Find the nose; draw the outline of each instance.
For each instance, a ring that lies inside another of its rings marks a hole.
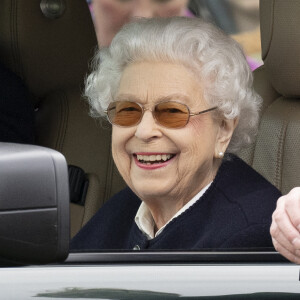
[[[155,119],[154,119],[151,111],[147,110],[148,111],[145,111],[141,121],[140,122],[137,126],[135,134],[136,137],[144,141],[149,141],[153,139],[158,138],[162,136],[162,133],[160,129],[158,124],[156,124]]]
[[[131,17],[134,19],[135,18],[150,18],[154,17],[154,13],[153,4],[148,0],[137,0],[132,11]]]

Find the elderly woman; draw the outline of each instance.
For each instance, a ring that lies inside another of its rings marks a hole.
[[[119,32],[108,49],[102,49],[97,58],[94,72],[87,79],[86,92],[95,116],[107,116],[112,125],[112,153],[116,166],[129,187],[110,199],[72,241],[71,248],[76,249],[192,249],[215,248],[262,247],[272,246],[269,229],[276,201],[280,195],[279,191],[244,162],[232,154],[249,142],[256,130],[261,99],[252,88],[252,75],[239,45],[212,25],[197,19],[174,17],[176,18],[143,20],[127,25]]]

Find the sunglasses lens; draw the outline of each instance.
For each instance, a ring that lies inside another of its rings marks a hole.
[[[161,125],[166,127],[169,128],[179,128],[184,127],[187,123],[189,119],[189,111],[187,106],[183,104],[175,102],[163,102],[156,105],[154,114],[156,119]]]
[[[154,116],[158,123],[165,127],[170,128],[180,128],[184,127],[187,123],[189,119],[189,110],[187,106],[183,104],[175,102],[169,101],[171,102],[163,102],[156,105],[154,112]],[[143,112],[141,107],[137,103],[128,101],[117,101],[110,104],[107,110],[108,117],[111,123],[120,126],[127,127],[137,125],[140,121],[142,117]]]
[[[107,110],[108,117],[111,123],[120,126],[132,126],[137,124],[140,120],[142,116],[142,109],[137,103],[128,101],[115,101],[117,102],[112,102],[109,106]]]

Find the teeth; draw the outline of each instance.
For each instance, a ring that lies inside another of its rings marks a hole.
[[[156,159],[156,155],[151,155],[149,159],[151,161],[155,161]]]
[[[165,161],[169,160],[172,156],[171,154],[165,154],[161,155],[137,155],[137,159],[140,161],[148,162],[146,163],[149,164],[151,163],[149,162],[161,161]]]

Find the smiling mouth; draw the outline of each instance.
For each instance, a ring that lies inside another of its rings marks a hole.
[[[138,162],[143,164],[150,165],[164,163],[170,160],[174,157],[175,157],[175,154],[155,154],[147,155],[133,154],[134,156],[138,161]]]

